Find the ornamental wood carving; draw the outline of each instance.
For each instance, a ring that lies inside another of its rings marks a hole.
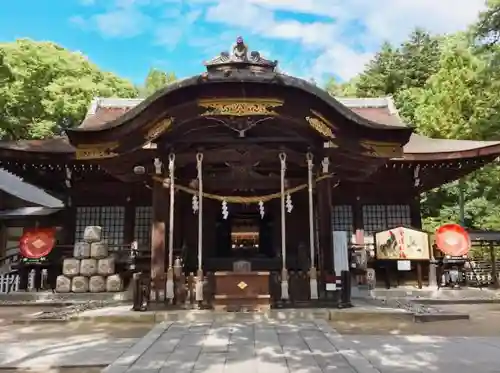
[[[119,146],[118,142],[108,142],[110,143],[94,144],[82,144],[77,147],[75,151],[75,155],[77,160],[97,159],[101,159],[114,157],[118,155],[114,150]]]
[[[315,116],[306,116],[305,118],[309,125],[320,134],[325,137],[331,139],[336,138],[332,131],[333,125],[329,122],[321,115],[318,112],[311,110],[311,113]]]
[[[372,157],[384,158],[388,158],[403,157],[403,150],[402,146],[398,143],[390,142],[383,142],[367,140],[361,140],[360,144],[365,150],[362,154]]]
[[[173,117],[169,117],[155,123],[147,129],[146,134],[145,132],[144,138],[146,141],[150,141],[154,140],[158,137],[164,132],[172,126],[174,119]]]
[[[283,101],[276,99],[248,99],[238,98],[232,99],[226,98],[228,99],[206,99],[198,101],[198,105],[208,110],[200,115],[205,116],[235,116],[235,117],[260,115],[271,116],[275,116],[279,114],[274,109],[283,105]]]

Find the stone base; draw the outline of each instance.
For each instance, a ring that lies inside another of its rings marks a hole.
[[[216,295],[213,302],[213,306],[214,310],[218,311],[239,312],[261,312],[270,310],[271,306],[271,300],[269,295],[264,295],[253,297],[242,297],[220,296]]]

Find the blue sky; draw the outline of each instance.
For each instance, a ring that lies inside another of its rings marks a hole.
[[[0,12],[0,42],[26,37],[37,40],[50,40],[72,50],[80,51],[105,70],[114,72],[137,83],[142,81],[151,66],[174,72],[181,78],[202,72],[204,61],[229,48],[237,36],[243,36],[251,50],[258,50],[266,57],[279,60],[281,69],[289,74],[321,81],[331,74],[344,81],[359,72],[384,40],[399,42],[417,25],[435,32],[452,32],[466,27],[483,7],[483,0],[380,0],[373,2],[365,0],[93,0],[3,0]]]

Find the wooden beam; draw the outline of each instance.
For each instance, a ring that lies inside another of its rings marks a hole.
[[[308,144],[308,139],[301,138],[287,137],[240,137],[231,137],[227,136],[221,137],[215,137],[203,136],[205,137],[195,138],[189,137],[176,139],[174,143],[169,143],[165,146],[168,148],[175,144],[186,144],[184,143],[199,145],[208,144],[206,145],[215,144],[275,144],[282,145],[288,143],[301,143]]]

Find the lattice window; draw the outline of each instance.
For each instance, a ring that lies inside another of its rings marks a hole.
[[[103,229],[103,236],[106,241],[110,244],[114,244],[116,245],[124,243],[124,234],[125,212],[125,207],[121,206],[109,206],[105,207],[102,207],[100,217],[101,221],[101,225]]]
[[[351,205],[334,205],[332,211],[332,227],[333,231],[343,231],[347,232],[349,241],[351,240],[354,229],[353,224],[353,213]]]
[[[125,207],[121,206],[98,206],[94,207],[78,207],[76,213],[76,240],[81,240],[86,226],[96,225],[102,227],[103,231],[103,238],[110,244],[114,245],[123,244],[124,238]]]
[[[76,212],[76,219],[75,240],[79,241],[83,239],[83,234],[86,226],[95,226],[100,224],[100,207],[77,207]]]
[[[137,206],[135,209],[135,216],[134,237],[138,242],[139,246],[150,247],[151,243],[151,234],[152,212],[152,206]]]
[[[390,228],[403,225],[404,226],[411,226],[411,214],[409,205],[387,205],[387,228]]]
[[[404,225],[409,226],[411,225],[410,205],[363,205],[363,222],[365,234],[371,235],[371,234],[398,226]]]

